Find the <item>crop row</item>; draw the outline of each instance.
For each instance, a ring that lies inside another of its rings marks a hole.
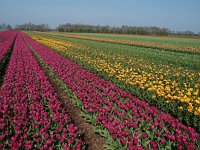
[[[173,51],[183,52],[192,53],[200,53],[200,48],[198,47],[187,46],[166,44],[164,43],[146,42],[142,41],[126,40],[122,40],[109,38],[95,37],[85,36],[79,35],[67,34],[63,34],[49,33],[49,34],[61,36],[73,38],[79,39],[83,39],[97,41],[113,43],[126,45],[130,45],[149,48],[154,48],[166,50]]]
[[[200,148],[200,135],[192,128],[181,124],[179,120],[174,118],[170,115],[163,112],[145,102],[133,97],[132,95],[124,91],[112,83],[101,78],[62,56],[39,44],[27,36],[25,36],[25,39],[29,44],[53,70],[55,74],[59,76],[62,80],[76,95],[81,101],[84,108],[90,115],[94,115],[96,118],[96,123],[109,131],[110,136],[117,142],[116,148],[119,146],[130,149],[147,149],[151,148],[155,149],[164,148],[169,149],[174,148],[183,149],[181,148],[191,149]]]
[[[131,93],[141,97],[142,98],[147,97],[146,100],[166,111],[176,115],[180,119],[185,121],[189,125],[193,125],[200,130],[198,122],[200,113],[200,97],[199,93],[200,83],[200,75],[198,72],[194,73],[182,68],[172,68],[166,65],[147,63],[141,59],[136,59],[131,57],[116,53],[112,53],[108,51],[98,50],[88,48],[86,49],[80,48],[80,46],[76,48],[70,49],[67,42],[61,40],[49,38],[43,38],[40,36],[30,36],[35,40],[43,44],[64,54],[71,59],[77,62],[81,62],[82,63],[91,70],[88,66],[92,66],[95,71],[99,73],[103,72],[107,78],[111,78],[113,81],[113,77],[124,87],[130,91]],[[145,94],[145,96],[140,96]]]
[[[4,31],[6,32],[2,32],[4,33],[0,35],[0,38],[2,43],[0,43],[0,64],[2,60],[2,59],[8,51],[14,41],[15,37],[16,37],[16,33],[18,32],[14,31]]]
[[[0,32],[0,43],[2,43],[9,35],[8,36],[9,32],[7,31],[2,31],[4,32]]]
[[[18,32],[11,58],[5,77],[4,81],[4,85],[0,89],[0,117],[0,149],[83,149],[83,143],[77,128],[70,120],[69,116],[67,112],[62,106],[61,102],[58,101],[56,94],[44,73],[44,72],[40,67],[34,56],[32,55],[31,51],[27,46],[24,41],[22,32]]]

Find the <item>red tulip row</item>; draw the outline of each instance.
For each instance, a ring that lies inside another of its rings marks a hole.
[[[0,32],[0,43],[1,43],[5,40],[14,32],[17,32],[15,31],[8,30]]]
[[[8,34],[6,32],[8,31],[2,31],[4,32],[0,32],[0,43],[1,43],[7,38]]]
[[[58,100],[56,94],[40,66],[25,43],[23,37],[22,38],[23,33],[19,32],[17,36],[13,51],[11,58],[5,77],[5,81],[4,85],[0,88],[0,149],[61,149],[82,149],[83,143],[77,128],[70,120],[69,116],[65,109],[62,108],[62,104]]]
[[[16,31],[6,31],[4,32],[2,33],[4,34],[0,34],[0,39],[2,43],[0,43],[0,63],[2,59],[8,51],[14,41],[15,38],[17,33]]]
[[[34,41],[27,36],[24,36],[26,40],[30,45],[53,70],[55,74],[59,76],[62,80],[76,95],[81,101],[86,111],[91,115],[95,115],[97,119],[96,123],[102,126],[108,130],[110,135],[115,141],[119,141],[124,148],[133,149],[147,149],[151,148],[156,149],[164,148],[175,149],[200,149],[200,135],[192,128],[181,124],[179,120],[174,118],[170,115],[163,112],[143,101],[133,97],[133,96],[119,88],[110,82],[103,79],[85,69],[73,62]]]

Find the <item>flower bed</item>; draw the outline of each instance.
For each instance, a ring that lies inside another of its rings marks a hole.
[[[30,45],[53,70],[55,74],[59,76],[65,84],[66,83],[81,101],[88,114],[95,115],[97,120],[96,119],[96,124],[98,124],[109,131],[110,136],[120,145],[121,145],[125,148],[132,149],[147,149],[151,148],[156,149],[164,148],[173,149],[171,148],[180,149],[191,149],[200,148],[200,135],[192,128],[181,124],[179,120],[174,118],[170,115],[160,111],[155,107],[150,106],[149,104],[134,97],[128,93],[119,88],[110,82],[100,78],[96,75],[83,68],[75,63],[57,54],[51,50],[39,44],[28,37],[24,36],[26,40]]]
[[[57,95],[53,89],[47,78],[29,49],[25,43],[22,36],[23,32],[19,32],[17,36],[11,59],[5,77],[5,82],[0,91],[0,117],[1,115],[0,124],[0,149],[70,149],[80,149],[84,148],[82,139],[79,134],[78,129],[70,120],[69,116],[66,110],[62,108],[62,104],[57,100]]]

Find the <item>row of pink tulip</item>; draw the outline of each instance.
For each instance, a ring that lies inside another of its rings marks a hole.
[[[46,76],[44,72],[39,65],[37,61],[25,43],[23,37],[23,32],[18,32],[13,51],[9,65],[5,76],[4,83],[0,90],[0,117],[1,115],[0,124],[0,149],[69,149],[82,149],[83,145],[83,142],[77,127],[72,123],[66,110],[62,106],[61,102],[58,102],[57,95],[53,89]]]
[[[5,30],[4,32],[0,32],[0,43],[1,43],[7,38],[7,34],[5,34]]]
[[[9,38],[9,37],[14,35],[15,34],[16,36],[17,32],[18,31],[11,30],[8,30],[0,32],[0,45],[2,43]]]
[[[132,149],[157,149],[161,148],[190,149],[196,149],[200,148],[200,135],[194,130],[196,129],[181,124],[179,120],[172,117],[171,115],[167,114],[152,106],[151,106],[146,102],[133,97],[133,96],[116,86],[112,83],[103,79],[83,68],[75,63],[32,40],[32,39],[27,36],[24,36],[26,40],[29,44],[53,70],[55,74],[59,76],[62,80],[76,95],[80,99],[85,110],[91,115],[95,115],[97,119],[96,123],[102,126],[108,130],[110,135],[116,141],[120,141],[121,145],[125,148]]]
[[[0,41],[3,43],[0,43],[0,62],[2,59],[8,51],[14,41],[15,38],[17,33],[16,31],[6,31],[4,32],[2,33],[4,34],[0,34]]]
[[[9,30],[4,31],[0,32],[0,43],[1,43],[5,40],[11,35],[13,31]],[[14,30],[14,32],[15,32],[15,31]]]

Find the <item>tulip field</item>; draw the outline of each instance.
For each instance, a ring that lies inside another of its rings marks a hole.
[[[72,123],[70,121],[67,111],[62,108],[62,104],[58,101],[57,96],[47,78],[29,49],[25,42],[23,38],[23,33],[19,32],[17,35],[10,62],[5,76],[4,83],[0,90],[0,106],[1,108],[0,113],[1,119],[0,134],[0,149],[62,149],[60,148],[69,149],[81,149],[83,143],[78,131],[77,127]],[[15,36],[14,32],[11,37]]]
[[[144,150],[150,150],[163,149],[196,150],[200,149],[200,45],[200,39],[171,39],[167,42],[164,40],[157,41],[148,37],[149,40],[141,39],[136,39],[126,36],[113,35],[83,34],[62,34],[53,32],[51,33],[12,31],[4,31],[0,33],[0,70],[2,78],[0,81],[0,149],[59,149],[63,150],[84,149],[91,149],[85,140],[84,133],[75,122],[76,118],[71,116],[61,100],[49,73],[50,71],[53,75],[70,94],[72,103],[83,112],[79,115],[95,128],[95,134],[101,135],[106,141],[102,148],[112,150],[117,149]]]

